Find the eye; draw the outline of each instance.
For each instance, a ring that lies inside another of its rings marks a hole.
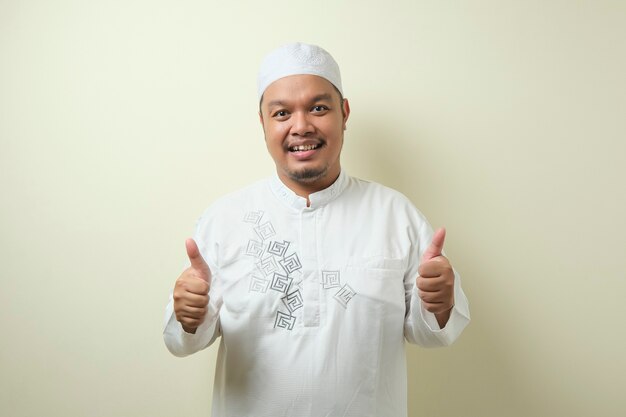
[[[288,112],[284,110],[278,110],[272,114],[272,117],[280,120],[284,119],[288,116]]]
[[[314,113],[322,113],[328,111],[329,109],[327,106],[323,105],[316,105],[310,110]]]

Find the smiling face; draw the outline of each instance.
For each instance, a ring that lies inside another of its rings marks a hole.
[[[305,197],[314,192],[322,190],[332,184],[340,173],[340,155],[343,142],[343,134],[349,114],[349,107],[347,99],[342,101],[339,93],[330,82],[323,78],[313,75],[291,75],[277,80],[268,86],[263,95],[261,106],[260,118],[264,131],[267,148],[276,165],[278,175],[285,184],[297,194]]]

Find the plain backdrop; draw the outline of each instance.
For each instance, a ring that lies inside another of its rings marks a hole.
[[[351,175],[384,183],[405,193],[434,225],[448,227],[447,253],[460,274],[471,305],[472,323],[453,347],[431,351],[407,344],[410,416],[508,417],[545,416],[623,416],[626,409],[626,302],[626,185],[626,1],[573,1],[342,1],[291,2],[126,0],[122,1],[59,0],[55,1],[0,0],[0,327],[0,415],[9,417],[150,416],[209,416],[217,345],[184,360],[169,355],[162,341],[163,310],[174,282],[185,264],[184,239],[192,233],[197,216],[216,198],[273,172],[257,116],[256,71],[264,54],[283,43],[298,40],[322,45],[334,55],[342,69],[345,93],[352,107],[343,154],[343,166]]]

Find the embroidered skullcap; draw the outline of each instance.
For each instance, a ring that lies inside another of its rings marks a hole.
[[[282,46],[269,53],[263,60],[259,70],[257,80],[259,101],[268,86],[273,82],[281,78],[292,75],[310,74],[319,76],[324,78],[330,82],[343,94],[339,66],[330,54],[325,50],[318,46],[298,42]]]

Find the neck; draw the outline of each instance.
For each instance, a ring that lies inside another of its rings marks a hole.
[[[307,207],[310,207],[310,200],[309,198],[311,194],[321,191],[331,186],[337,179],[341,171],[337,172],[332,174],[328,174],[316,181],[309,183],[296,181],[289,177],[279,172],[278,175],[283,184],[297,195],[306,199],[307,201]]]

